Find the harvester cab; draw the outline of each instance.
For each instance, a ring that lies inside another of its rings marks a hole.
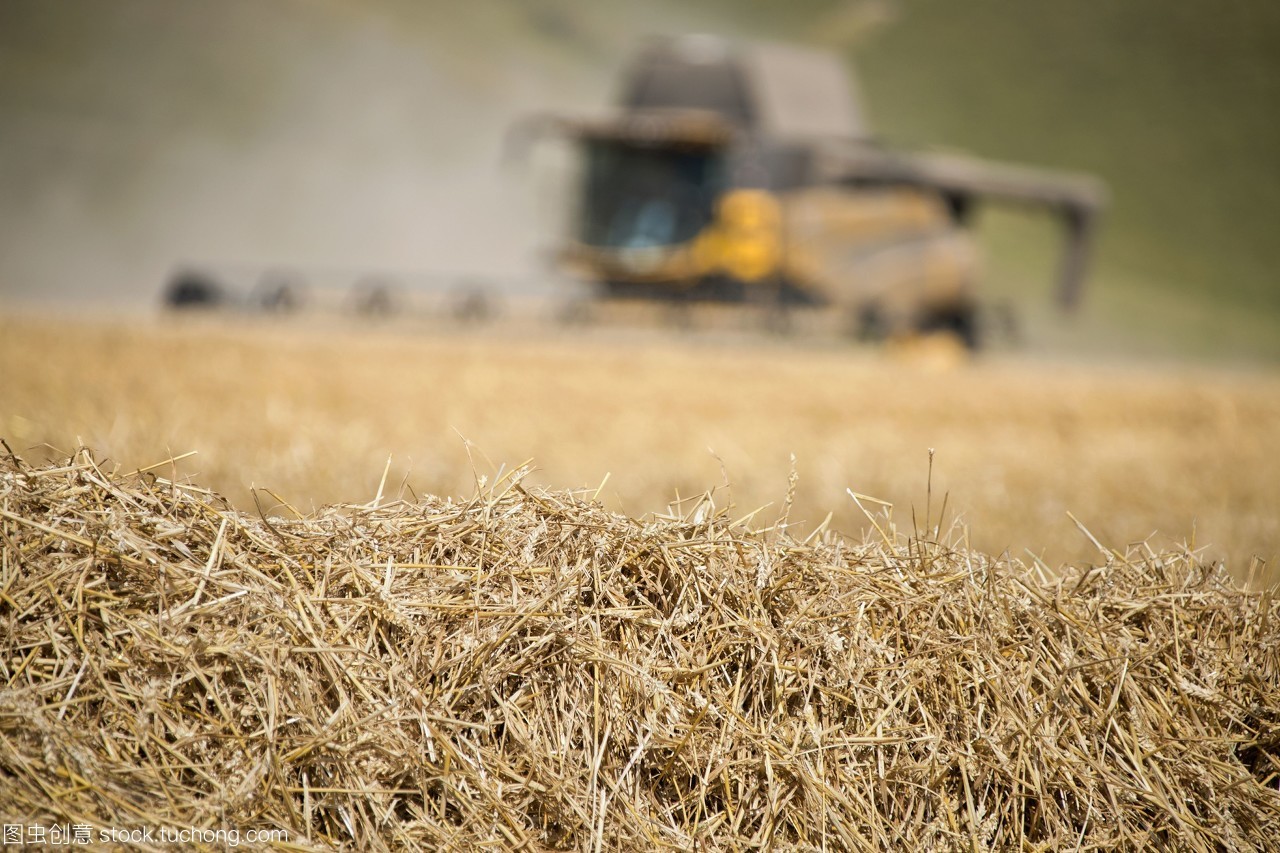
[[[945,155],[897,152],[878,145],[868,131],[850,75],[837,55],[789,45],[730,41],[706,36],[652,39],[624,74],[617,111],[597,118],[539,114],[520,123],[512,139],[521,146],[544,134],[565,136],[577,143],[582,164],[572,233],[556,253],[561,268],[595,285],[603,297],[754,302],[782,309],[800,305],[838,311],[851,331],[866,337],[892,337],[926,330],[950,330],[972,347],[978,342],[978,254],[967,226],[977,203],[990,200],[1042,207],[1059,214],[1067,228],[1067,245],[1059,286],[1060,304],[1069,309],[1078,302],[1096,218],[1105,201],[1105,189],[1091,177],[1046,172]]]

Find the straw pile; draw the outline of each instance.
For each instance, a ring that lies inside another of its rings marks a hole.
[[[293,521],[234,512],[208,491],[153,476],[109,473],[83,451],[62,465],[36,469],[11,456],[0,462],[0,815],[9,821],[125,826],[281,828],[296,848],[747,849],[1263,849],[1280,839],[1280,609],[1269,594],[1238,592],[1223,573],[1184,555],[1116,554],[1103,565],[1051,581],[1022,567],[949,545],[898,535],[881,516],[860,545],[827,534],[800,543],[781,526],[754,532],[707,507],[645,523],[611,514],[575,493],[530,493],[511,475],[462,502],[434,498],[331,508]]]

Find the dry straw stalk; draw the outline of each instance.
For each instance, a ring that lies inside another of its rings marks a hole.
[[[64,463],[36,469],[11,455],[0,462],[0,816],[8,821],[287,829],[292,849],[740,849],[837,850],[1264,849],[1280,838],[1280,610],[1271,594],[1245,592],[1189,554],[1138,551],[1053,579],[934,538],[901,536],[884,516],[874,537],[857,544],[831,534],[797,542],[781,527],[747,530],[704,501],[687,513],[641,522],[607,512],[578,494],[528,492],[516,472],[461,502],[435,498],[330,508],[294,521],[237,513],[209,491],[147,473],[120,476],[81,451]]]

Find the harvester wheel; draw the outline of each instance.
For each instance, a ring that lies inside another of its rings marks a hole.
[[[972,306],[959,306],[932,314],[920,324],[919,330],[924,333],[949,333],[955,335],[969,351],[977,351],[981,345],[980,325],[976,308]]]
[[[226,297],[220,286],[211,278],[203,274],[190,271],[181,271],[170,280],[165,296],[165,304],[171,308],[180,309],[198,308],[202,309],[219,307],[226,301]]]

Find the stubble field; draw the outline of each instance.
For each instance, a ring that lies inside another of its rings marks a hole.
[[[1240,590],[1238,579],[1274,583],[1276,528],[1276,375],[1035,363],[999,355],[943,369],[939,351],[871,352],[814,342],[598,328],[557,340],[547,330],[492,328],[481,333],[215,319],[59,321],[0,320],[0,423],[9,452],[0,460],[0,814],[10,826],[74,826],[106,843],[119,830],[202,828],[298,850],[1182,849],[1264,849],[1280,829],[1276,590]],[[694,497],[659,518],[675,495]],[[1206,564],[1222,558],[1236,578]]]
[[[557,488],[579,488],[633,517],[666,510],[671,501],[713,490],[717,506],[733,505],[733,518],[761,509],[756,524],[778,519],[795,471],[793,531],[802,534],[823,524],[857,538],[872,525],[847,490],[888,502],[892,521],[903,531],[941,523],[984,553],[1040,560],[1052,568],[1101,560],[1099,549],[1070,516],[1107,548],[1147,541],[1157,552],[1189,546],[1241,578],[1275,579],[1280,526],[1280,378],[1275,372],[1030,361],[1000,354],[943,370],[930,360],[821,344],[598,329],[559,339],[550,333],[497,329],[466,335],[436,328],[323,326],[253,320],[67,320],[11,316],[0,320],[0,434],[18,454],[33,462],[72,453],[82,443],[127,471],[193,452],[175,464],[177,474],[223,494],[239,509],[286,516],[336,502],[366,502],[376,495],[470,495],[477,482],[532,459],[537,470],[529,482]]]

